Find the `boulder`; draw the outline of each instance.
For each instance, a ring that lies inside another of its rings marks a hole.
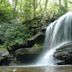
[[[11,59],[8,52],[0,52],[0,66],[5,66],[6,64],[6,66],[10,64],[11,60]]]
[[[67,43],[69,44],[65,44],[60,48],[56,49],[55,53],[54,53],[53,57],[58,60],[61,60],[61,62],[56,64],[72,64],[72,43]]]
[[[34,48],[24,48],[26,49],[22,48],[15,51],[16,62],[18,63],[22,63],[26,64],[34,62],[36,58],[37,58],[40,53],[41,52],[39,52]]]

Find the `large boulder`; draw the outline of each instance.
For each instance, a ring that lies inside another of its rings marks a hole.
[[[41,51],[40,49],[36,48],[24,48],[26,49],[22,48],[17,50],[16,49],[15,54],[17,64],[20,63],[21,64],[22,63],[26,64],[33,63],[38,56],[40,55]],[[41,47],[41,49],[42,49],[42,48]]]
[[[72,64],[72,43],[67,43],[69,44],[64,44],[64,45],[60,47],[62,48],[57,48],[53,56],[54,58],[61,61],[62,62],[56,63],[59,64]]]
[[[5,52],[1,51],[3,52],[0,52],[0,66],[5,66],[6,64],[6,66],[10,64],[11,60],[11,59],[8,52],[7,51]]]

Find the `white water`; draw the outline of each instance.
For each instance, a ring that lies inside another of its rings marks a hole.
[[[67,13],[61,17],[60,18],[49,25],[46,30],[46,34],[44,46],[45,51],[38,59],[37,63],[35,64],[41,65],[39,64],[44,65],[54,65],[56,61],[55,59],[54,61],[53,55],[56,50],[57,49],[64,45],[65,45],[71,41],[72,41],[72,12],[69,12]]]

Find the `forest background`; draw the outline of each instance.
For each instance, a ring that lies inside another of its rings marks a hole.
[[[5,50],[8,47],[10,47],[15,44],[19,44],[24,43],[33,36],[40,31],[41,31],[42,28],[46,27],[52,22],[57,19],[61,16],[67,12],[72,10],[72,1],[70,0],[0,0],[0,48],[1,50]],[[42,45],[38,43],[39,44],[34,44],[33,48],[42,48]]]

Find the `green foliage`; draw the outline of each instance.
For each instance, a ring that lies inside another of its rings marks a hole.
[[[57,2],[53,1],[55,2],[50,2],[50,0],[12,0],[12,4],[9,3],[9,0],[0,0],[0,39],[4,40],[5,42],[3,46],[5,46],[5,47],[13,45],[13,44],[25,42],[30,38],[36,33],[40,31],[43,25],[44,26],[48,25],[48,21],[50,23],[52,21],[56,19],[68,11],[69,11],[69,4],[68,0],[60,0]],[[38,45],[37,46],[38,48]]]
[[[0,3],[0,21],[6,21],[11,19],[12,17],[12,6],[9,4],[10,3],[5,0],[1,2]]]
[[[16,43],[20,43],[28,41],[26,40],[28,39],[32,36],[31,35],[28,29],[26,29],[28,28],[23,25],[19,24],[13,24],[15,23],[7,25],[10,26],[6,29],[5,30],[4,39],[5,37],[5,45],[8,46],[6,45],[10,46]]]
[[[14,21],[10,23],[3,23],[5,22],[1,23],[0,28],[0,39],[4,40],[5,41],[4,45],[7,47],[8,46],[10,46],[14,44],[19,43],[19,44],[22,43],[26,42],[32,35],[33,34],[29,31],[28,27],[25,26],[27,25],[23,25],[19,23],[14,23]]]

